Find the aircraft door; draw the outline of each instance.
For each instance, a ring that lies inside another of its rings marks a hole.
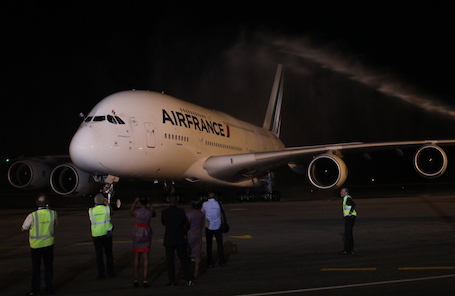
[[[154,125],[155,124],[146,122],[145,124],[146,136],[146,143],[148,148],[155,148],[156,146],[156,137],[155,132]]]
[[[203,141],[203,136],[201,131],[200,133],[199,131],[198,136],[197,142],[198,140],[197,149],[197,153],[200,154],[202,153]]]

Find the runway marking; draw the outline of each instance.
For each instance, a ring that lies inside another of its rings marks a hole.
[[[22,245],[20,246],[5,246],[0,247],[0,250],[8,250],[20,248],[28,248],[31,246],[27,245]]]
[[[244,235],[240,236],[228,236],[232,238],[246,239],[250,239],[253,237],[250,235]]]
[[[246,239],[252,239],[252,236],[250,235],[243,235],[239,236],[227,236],[231,238]],[[201,239],[204,241],[206,241],[206,237],[205,236]],[[212,239],[213,241],[217,239],[214,236]]]
[[[367,268],[322,268],[321,271],[375,271],[378,269],[374,267],[369,267]]]
[[[450,270],[455,269],[455,266],[430,266],[426,267],[399,267],[398,270]]]
[[[447,275],[430,277],[426,277],[410,279],[397,280],[385,281],[366,283],[356,284],[345,285],[333,286],[314,288],[300,289],[296,290],[280,291],[272,292],[258,293],[248,294],[236,295],[239,296],[256,296],[273,295],[288,294],[319,291],[329,290],[342,289],[360,287],[379,285],[395,284],[399,283],[412,282],[431,280],[455,277],[455,273],[450,275]]]
[[[455,269],[455,266],[423,266],[419,267],[398,267],[398,270],[404,271],[421,270],[451,270]],[[320,271],[375,271],[378,269],[374,267],[368,267],[366,268],[321,268]]]
[[[132,241],[115,241],[114,239],[113,244],[117,244],[132,243]],[[92,245],[93,243],[91,240],[90,242],[85,242],[77,243],[74,245]]]

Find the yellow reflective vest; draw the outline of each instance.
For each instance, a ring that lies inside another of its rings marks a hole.
[[[344,217],[349,216],[357,216],[357,212],[354,210],[353,209],[351,213],[352,206],[351,205],[347,205],[347,202],[348,198],[351,198],[350,195],[346,195],[343,199],[343,213]]]
[[[46,247],[50,246],[54,244],[54,230],[56,214],[55,210],[45,209],[40,209],[31,213],[33,220],[32,225],[29,230],[29,239],[30,247],[34,249]]]
[[[95,237],[103,236],[107,234],[107,232],[112,230],[113,226],[111,223],[110,211],[110,207],[103,205],[97,205],[94,207],[89,209],[89,215],[91,223],[91,228],[92,236]]]

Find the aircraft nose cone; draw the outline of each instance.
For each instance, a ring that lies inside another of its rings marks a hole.
[[[91,171],[93,170],[97,163],[98,143],[98,138],[92,128],[88,127],[83,127],[78,130],[73,137],[70,144],[69,149],[70,158],[75,165],[84,170]]]

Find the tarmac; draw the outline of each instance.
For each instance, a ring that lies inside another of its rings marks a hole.
[[[167,274],[163,241],[164,228],[160,223],[161,211],[167,206],[159,201],[154,204],[157,214],[151,224],[154,232],[150,257],[149,288],[133,288],[133,259],[131,234],[134,222],[128,211],[130,204],[124,204],[123,209],[115,212],[112,219],[114,226],[114,254],[116,277],[101,280],[95,279],[97,274],[94,249],[91,238],[87,212],[88,206],[63,197],[56,208],[59,217],[54,254],[55,282],[55,295],[185,295],[404,295],[453,295],[455,290],[455,199],[452,194],[378,198],[356,198],[355,192],[350,191],[357,204],[358,217],[354,229],[355,255],[343,256],[337,253],[343,249],[343,222],[340,198],[298,201],[284,198],[279,202],[226,203],[225,208],[231,230],[223,236],[227,265],[208,268],[205,255],[205,244],[200,276],[193,286],[187,286],[179,271],[177,287],[167,287]],[[33,203],[27,208],[0,209],[0,295],[22,295],[30,291],[31,277],[31,266],[28,234],[20,231],[22,223],[28,213],[34,210]],[[191,209],[186,203],[183,207],[187,212]],[[216,258],[216,243],[213,251]],[[177,270],[181,265],[176,261]]]

